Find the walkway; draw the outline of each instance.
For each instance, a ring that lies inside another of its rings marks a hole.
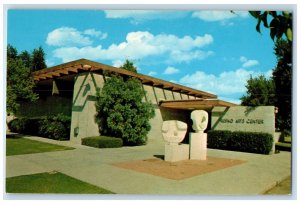
[[[269,155],[265,155],[208,149],[208,156],[242,160],[248,161],[243,164],[178,181],[120,168],[112,166],[112,163],[153,158],[156,155],[164,155],[164,146],[155,145],[151,145],[136,147],[126,147],[110,149],[98,149],[74,144],[68,141],[57,141],[36,137],[29,137],[31,139],[69,146],[77,148],[73,150],[13,156],[6,156],[6,173],[7,177],[52,171],[55,170],[89,183],[102,187],[119,194],[163,195],[258,195],[263,193],[284,179],[291,175],[291,152],[282,152],[278,154]]]

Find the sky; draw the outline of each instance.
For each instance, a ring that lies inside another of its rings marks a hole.
[[[237,11],[233,13],[228,10],[149,10],[40,10],[10,9],[8,13],[7,42],[16,48],[19,53],[25,50],[30,52],[40,46],[44,49],[46,56],[46,63],[48,67],[78,59],[83,58],[118,67],[127,59],[133,61],[139,72],[143,74],[180,84],[217,95],[219,99],[240,104],[240,97],[246,94],[246,82],[251,76],[265,75],[268,79],[272,74],[272,70],[276,65],[276,57],[273,50],[274,44],[269,35],[269,30],[262,28],[262,34],[255,31],[256,21],[247,11]]]

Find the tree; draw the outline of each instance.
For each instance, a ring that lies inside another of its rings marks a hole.
[[[29,68],[32,67],[32,61],[30,53],[27,51],[23,51],[19,56],[19,57],[22,61],[25,66]]]
[[[277,65],[273,72],[273,78],[275,85],[276,103],[274,104],[278,107],[277,122],[277,126],[282,130],[286,129],[291,130],[291,121],[292,87],[292,49],[291,45],[287,40],[279,39],[276,43],[274,48],[275,54],[277,58]]]
[[[99,128],[101,135],[105,135],[123,138],[124,144],[131,145],[141,145],[147,143],[147,134],[151,127],[149,121],[155,114],[152,104],[142,101],[145,94],[145,92],[142,88],[142,84],[138,79],[129,77],[123,77],[119,75],[112,75],[106,82],[102,90],[98,90],[97,92],[96,111],[97,109],[96,121],[99,125]],[[136,70],[132,62],[126,61],[122,67],[132,70]]]
[[[286,37],[291,44],[292,40],[292,13],[287,11],[278,12],[276,11],[249,11],[249,12],[253,17],[257,19],[256,31],[260,33],[260,26],[262,21],[264,26],[264,27],[270,29],[270,36],[273,40],[282,38],[282,37],[284,33]],[[268,24],[268,18],[269,16],[272,20]]]
[[[16,114],[19,108],[21,102],[25,101],[29,101],[33,102],[37,100],[38,96],[37,94],[33,92],[34,85],[35,85],[33,80],[31,76],[31,72],[29,67],[27,67],[17,54],[17,49],[8,44],[7,49],[7,113],[11,113]]]
[[[246,89],[247,87],[247,95],[245,95],[241,97],[242,105],[250,106],[269,105],[274,105],[275,101],[275,88],[274,84],[273,79],[267,79],[262,75],[255,78],[251,78],[253,77],[251,75],[250,78],[247,82]]]
[[[32,55],[32,71],[37,71],[42,69],[47,68],[47,66],[45,62],[45,54],[43,49],[41,48],[43,47],[39,47],[39,48],[33,50]]]
[[[137,70],[134,66],[133,62],[130,62],[127,58],[125,62],[120,68],[121,68],[125,69],[129,71],[131,71],[137,73]]]
[[[8,44],[7,49],[7,59],[17,59],[18,55],[17,49],[12,46],[13,45]]]

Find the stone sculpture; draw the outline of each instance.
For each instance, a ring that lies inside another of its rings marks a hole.
[[[196,110],[191,113],[191,118],[193,122],[193,126],[192,127],[195,132],[202,132],[202,134],[207,127],[208,123],[208,113],[206,111],[202,110]]]
[[[203,131],[207,128],[208,122],[208,114],[206,111],[202,110],[196,110],[191,113],[191,118],[193,122],[193,126],[192,127],[195,132],[196,133],[190,133],[190,159],[193,160],[206,160],[207,156],[207,134]]]
[[[165,161],[170,161],[172,162],[189,159],[189,145],[185,144],[180,144],[183,140],[185,136],[187,129],[187,124],[183,122],[175,120],[170,120],[168,121],[164,121],[162,125],[162,132],[163,138],[165,142]]]

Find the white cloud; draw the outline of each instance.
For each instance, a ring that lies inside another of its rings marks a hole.
[[[188,62],[196,58],[199,59],[203,59],[211,55],[212,51],[203,51],[198,49],[213,43],[213,38],[211,35],[207,34],[193,38],[189,36],[185,36],[181,38],[174,35],[161,34],[155,35],[149,32],[138,31],[127,33],[126,40],[118,44],[111,44],[108,48],[104,48],[100,45],[96,46],[97,47],[89,46],[79,48],[74,46],[72,47],[61,47],[53,51],[55,57],[60,58],[65,62],[70,60],[77,59],[82,57],[94,60],[121,60],[129,58],[134,59],[139,59],[153,56],[162,57],[170,63],[180,61]]]
[[[94,29],[88,29],[82,32],[77,30],[76,28],[68,27],[60,27],[48,33],[46,41],[47,44],[53,46],[87,46],[92,44],[93,42],[91,38],[91,37],[95,37],[100,39],[104,39],[107,37],[107,33],[103,33]]]
[[[223,72],[219,75],[207,74],[201,71],[198,71],[192,74],[189,74],[180,79],[180,83],[186,86],[195,88],[196,89],[210,92],[222,96],[229,96],[233,94],[242,94],[246,92],[245,85],[251,74],[254,78],[255,77],[262,74],[268,77],[270,74],[271,70],[264,73],[260,72],[251,71],[241,68],[233,71]]]
[[[51,60],[47,59],[46,61],[45,59],[45,62],[47,66],[47,67],[51,67],[55,65],[55,64],[56,63]]]
[[[244,67],[251,67],[259,64],[260,63],[256,60],[249,60],[242,65]]]
[[[124,61],[120,60],[115,60],[112,62],[112,66],[117,67],[121,67],[124,63]]]
[[[108,35],[106,34],[108,33],[104,33],[100,31],[98,31],[94,29],[88,29],[84,31],[83,34],[93,36],[98,38],[102,40],[102,39],[106,39]]]
[[[169,75],[179,73],[179,69],[177,69],[173,67],[170,67],[170,66],[166,68],[163,74]]]
[[[241,17],[239,18],[244,18],[248,17],[248,12],[246,11],[234,11],[234,13],[233,13],[229,11],[195,11],[197,12],[193,12],[192,17],[201,19],[201,20],[210,22],[221,21],[225,21],[231,19]]]
[[[130,22],[136,24],[147,20],[160,19],[166,19],[164,20],[171,19],[175,19],[183,17],[187,15],[187,12],[166,11],[142,10],[106,10],[105,13],[106,18],[127,18],[133,20]]]
[[[246,56],[241,56],[240,59],[241,62],[243,63],[242,66],[243,67],[245,68],[254,66],[259,64],[259,61],[255,60],[250,60],[245,57]]]
[[[157,72],[153,71],[151,71],[147,74],[150,76],[154,76],[157,75]]]
[[[203,51],[199,50],[187,52],[183,52],[179,50],[175,50],[171,52],[170,59],[169,58],[168,62],[188,62],[194,59],[196,59],[201,60],[206,58],[214,54],[214,52],[210,51]]]

